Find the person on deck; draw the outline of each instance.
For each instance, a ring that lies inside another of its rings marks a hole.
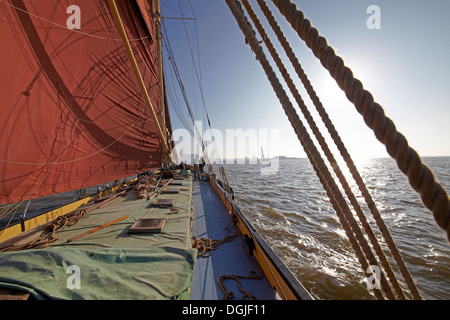
[[[199,181],[200,180],[199,175],[199,167],[198,158],[196,157],[194,161],[194,179]]]

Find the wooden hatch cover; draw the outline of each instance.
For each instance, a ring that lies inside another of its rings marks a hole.
[[[171,199],[158,199],[153,202],[152,206],[157,207],[172,207],[174,204],[175,200]]]
[[[161,233],[164,226],[166,222],[166,218],[143,218],[145,219],[140,219],[135,222],[130,228],[127,232],[133,234],[142,233]]]
[[[164,194],[178,194],[179,190],[177,189],[172,188],[169,188],[165,189],[161,192]]]

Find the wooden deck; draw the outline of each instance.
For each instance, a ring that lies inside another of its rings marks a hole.
[[[252,255],[243,237],[240,235],[233,240],[222,244],[208,257],[198,257],[194,271],[194,277],[191,289],[191,298],[195,300],[215,300],[224,298],[224,293],[218,283],[222,276],[225,291],[234,292],[234,299],[241,299],[244,294],[239,288],[239,284],[234,276],[250,277],[255,271],[257,275],[264,275]],[[193,236],[214,239],[222,239],[226,236],[234,234],[238,229],[233,223],[229,213],[215,191],[209,183],[195,181],[193,187]],[[276,299],[276,293],[265,277],[260,278],[240,279],[242,289],[248,293],[259,299],[268,300]]]

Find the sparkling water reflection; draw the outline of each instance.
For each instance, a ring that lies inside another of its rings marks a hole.
[[[276,175],[261,176],[260,165],[243,164],[225,165],[228,180],[233,188],[237,204],[261,234],[303,284],[318,299],[373,299],[367,288],[361,268],[320,183],[307,159],[280,159],[280,169]],[[404,259],[424,299],[450,299],[450,260],[449,247],[445,235],[436,224],[432,216],[421,204],[417,193],[411,189],[405,176],[401,173],[392,159],[357,159],[356,164]],[[437,157],[435,158],[424,158],[424,162],[433,170],[437,179],[446,189],[450,191],[450,157]],[[357,193],[357,186],[352,186],[363,208],[370,215],[362,197]],[[374,230],[378,230],[372,217],[367,216]]]

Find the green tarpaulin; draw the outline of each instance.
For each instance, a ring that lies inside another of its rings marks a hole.
[[[192,179],[186,178],[178,194],[160,194],[157,199],[172,199],[177,212],[171,212],[169,208],[157,208],[152,206],[152,202],[145,199],[136,199],[136,195],[131,192],[91,212],[74,226],[67,226],[60,230],[55,235],[59,240],[44,249],[29,250],[0,254],[0,287],[23,288],[39,299],[49,298],[54,299],[103,299],[107,300],[122,299],[186,299],[190,297],[187,290],[191,283],[197,252],[191,245],[191,223]],[[162,232],[155,234],[129,234],[128,229],[140,218],[164,218],[167,220]],[[67,240],[122,217],[126,214],[128,218],[83,237],[67,244]],[[75,281],[77,267],[79,268],[81,289],[69,289],[66,282]],[[68,270],[69,266],[76,266],[74,271]]]
[[[119,248],[81,249],[66,247],[51,248],[8,253],[0,255],[1,272],[0,277],[0,287],[13,288],[28,291],[37,299],[96,299],[105,300],[178,299],[189,298],[187,290],[191,284],[194,266],[197,253],[195,249],[179,249],[171,247],[151,247],[147,249],[137,248]]]

